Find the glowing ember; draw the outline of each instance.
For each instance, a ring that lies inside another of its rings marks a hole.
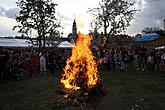
[[[80,89],[82,85],[86,86],[88,89],[92,88],[98,83],[99,79],[97,68],[97,65],[95,61],[94,60],[94,56],[93,56],[89,46],[90,46],[91,40],[92,39],[91,36],[87,35],[84,35],[80,33],[78,33],[78,36],[74,45],[75,45],[72,50],[72,54],[70,58],[68,58],[64,71],[64,73],[62,77],[61,82],[64,87],[68,89],[75,90],[76,90]]]

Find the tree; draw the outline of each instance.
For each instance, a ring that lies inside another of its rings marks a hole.
[[[147,27],[143,29],[142,32],[143,34],[152,33],[156,33],[160,35],[164,35],[164,31],[158,27]]]
[[[51,46],[52,47],[56,47],[59,43],[61,36],[62,35],[64,34],[62,33],[61,33],[57,30],[55,29],[56,27],[52,28],[51,28],[49,36],[46,38],[46,44],[50,47]]]
[[[115,34],[121,32],[121,31],[127,29],[125,28],[129,26],[129,23],[134,17],[135,12],[137,11],[139,11],[134,8],[133,7],[135,3],[136,2],[130,3],[125,0],[103,0],[99,3],[99,7],[98,8],[94,8],[88,10],[93,14],[94,18],[94,19],[92,23],[92,28],[97,29],[103,28],[104,32],[104,36],[105,35],[107,39],[107,43],[108,43],[110,35]]]
[[[28,35],[34,30],[37,32],[38,36],[37,36],[39,43],[39,51],[42,45],[42,39],[43,41],[43,46],[45,49],[45,41],[46,37],[50,36],[53,33],[58,33],[60,32],[56,29],[60,27],[60,23],[57,20],[55,16],[55,6],[56,8],[57,4],[51,2],[51,0],[18,0],[18,2],[16,2],[18,7],[21,9],[18,16],[16,17],[16,21],[20,23],[20,25],[16,26],[13,27],[13,31],[15,28],[19,28],[19,31],[17,32]]]

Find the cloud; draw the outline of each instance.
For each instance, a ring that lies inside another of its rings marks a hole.
[[[68,21],[72,21],[72,19],[63,14],[62,14],[59,12],[57,12],[57,15],[59,18],[60,19]]]
[[[0,16],[5,16],[9,18],[15,18],[17,14],[18,16],[20,9],[18,8],[14,8],[6,9],[2,6],[0,4]]]
[[[9,18],[16,18],[16,15],[18,15],[20,10],[18,9],[20,8],[11,8],[13,9],[8,9],[10,10],[5,11],[5,15]]]
[[[13,26],[18,25],[18,23],[14,20],[16,19],[9,18],[4,16],[0,16],[0,36],[13,36],[20,35],[16,32],[18,31],[12,31]]]
[[[18,25],[15,19],[14,19],[16,14],[18,13],[18,8],[5,9],[4,7],[0,5],[0,36],[14,36],[19,35],[16,31],[12,31],[13,26]]]
[[[4,16],[5,10],[3,6],[0,6],[0,16]]]
[[[0,3],[1,6],[5,7],[5,9],[9,9],[14,8],[18,5],[15,3],[19,0],[1,0]]]
[[[135,16],[135,21],[134,19],[131,23],[131,25],[132,26],[128,27],[127,33],[128,31],[128,34],[135,34],[139,33],[146,27],[158,27],[163,28],[164,23],[163,21],[165,18],[165,12],[164,14],[165,9],[164,4],[165,4],[165,0],[138,0],[138,3],[140,7],[141,11],[136,13]]]
[[[88,8],[94,8],[98,6],[98,2],[101,2],[101,0],[52,0],[53,2],[58,4],[58,6],[56,8],[56,14],[59,20],[60,18],[61,22],[61,23],[64,28],[63,30],[66,35],[71,32],[73,20],[76,19],[77,19],[78,31],[84,29],[84,30],[88,30],[90,29],[89,25],[93,18],[91,17],[93,16],[88,13],[87,12]],[[165,12],[165,5],[164,7],[165,1],[165,0],[128,0],[131,1],[136,1],[135,7],[138,9],[141,9],[141,11],[137,12],[135,15],[135,19],[131,21],[130,26],[127,30],[126,33],[131,34],[136,34],[142,32],[140,31],[146,27],[151,27],[155,26],[158,27],[163,28],[163,20],[165,19],[165,15],[164,10]],[[11,34],[12,35],[14,35],[12,31],[11,31],[13,24],[13,23],[17,22],[14,19],[16,14],[18,14],[19,10],[20,9],[16,8],[16,3],[14,3],[18,0],[1,0],[0,5],[0,35],[4,34],[4,32],[7,36]],[[3,21],[2,19],[3,17]]]

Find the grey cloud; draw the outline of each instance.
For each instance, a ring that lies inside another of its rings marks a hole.
[[[165,5],[165,0],[144,0],[145,1],[145,5],[142,5],[141,10],[141,11],[136,13],[135,16],[135,21],[134,19],[131,23],[131,25],[132,26],[128,27],[128,31],[127,32],[129,33],[142,32],[140,31],[146,27],[158,27],[163,28],[164,23],[163,22],[164,18],[165,20],[165,8],[164,3]],[[142,1],[142,0],[139,0],[138,2],[137,2],[139,6],[141,5],[140,1],[143,2]]]
[[[13,8],[11,9],[10,9],[6,11],[5,10],[5,15],[10,18],[15,18],[17,14],[18,16],[19,12],[19,8]]]
[[[154,21],[152,22],[157,21],[163,21],[164,18],[165,20],[165,12],[164,14],[165,10],[165,5],[164,7],[165,1],[163,0],[145,0],[146,4],[146,9],[145,7],[143,11],[144,15],[148,18],[148,20]]]
[[[139,8],[142,7],[142,0],[139,0],[135,3],[137,4]]]
[[[4,15],[5,11],[4,7],[0,6],[0,14],[1,16]]]
[[[165,0],[143,0],[146,2],[150,3],[161,2]]]
[[[67,26],[71,26],[73,24],[66,22],[65,22],[62,24],[66,27]]]
[[[57,12],[57,16],[61,19],[63,19],[67,21],[71,21],[72,19],[64,15],[59,12]]]
[[[8,9],[6,9],[2,6],[0,6],[0,16],[5,16],[9,18],[15,18],[16,16],[17,15],[18,15],[20,10],[18,9],[20,8],[13,8],[6,10]]]

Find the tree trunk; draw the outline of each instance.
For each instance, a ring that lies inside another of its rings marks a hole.
[[[45,35],[43,35],[43,44],[45,50],[46,44]]]
[[[111,43],[109,41],[111,32],[110,31],[107,35],[107,39],[106,44],[107,44]]]
[[[45,43],[46,45],[45,38],[45,30],[44,25],[44,21],[43,17],[41,17],[42,29],[42,33],[43,43],[43,47],[45,50]]]
[[[106,20],[104,20],[104,34],[107,39],[107,31]]]
[[[107,40],[106,41],[105,48],[107,46],[109,39],[109,35],[107,33],[107,24],[105,19],[104,22],[104,34]]]
[[[40,52],[42,45],[42,41],[41,40],[42,38],[39,27],[38,29],[38,39],[37,39],[39,43],[39,52]]]
[[[40,52],[42,45],[41,36],[40,34],[38,38],[39,42],[39,52]]]

